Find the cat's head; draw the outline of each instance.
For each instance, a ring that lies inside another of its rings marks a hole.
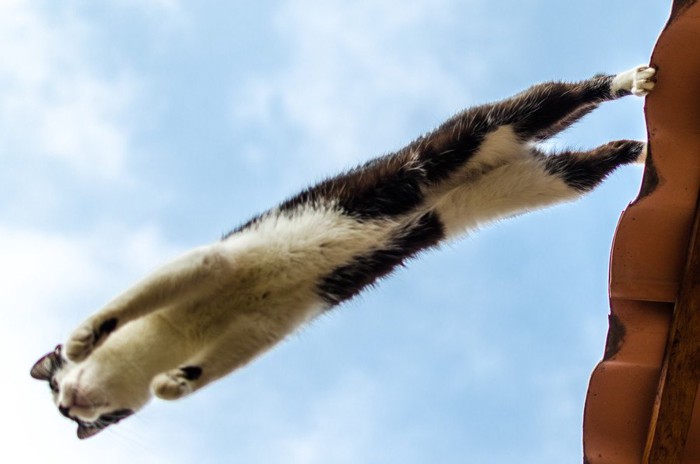
[[[82,439],[90,437],[129,416],[142,407],[150,398],[148,387],[144,388],[134,384],[119,368],[119,362],[112,364],[96,356],[89,357],[84,361],[77,363],[72,362],[62,355],[62,346],[58,345],[53,351],[45,355],[34,364],[30,373],[33,378],[48,382],[53,399],[61,414],[78,424],[77,436]]]

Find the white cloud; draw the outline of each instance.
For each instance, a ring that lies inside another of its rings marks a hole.
[[[5,205],[13,211],[21,211],[29,217],[43,216],[47,210],[60,208],[62,194],[56,187],[57,166],[66,169],[73,179],[111,181],[125,179],[135,117],[133,105],[140,83],[127,72],[107,77],[100,75],[90,48],[94,35],[90,24],[79,17],[67,5],[58,20],[37,3],[20,0],[0,1],[0,157],[6,176],[21,177],[12,182],[20,188]],[[0,396],[13,399],[6,404],[7,421],[14,429],[5,431],[5,454],[14,462],[36,462],[71,456],[77,462],[92,460],[100,447],[107,462],[159,462],[119,448],[119,441],[104,439],[95,444],[78,444],[72,428],[56,411],[44,386],[28,377],[29,369],[37,357],[59,343],[80,320],[108,298],[174,252],[174,248],[163,241],[153,226],[132,232],[110,226],[68,235],[20,227],[2,220],[0,224],[0,254],[3,258],[0,270],[0,305],[3,309],[0,330],[2,345],[9,381],[0,383]]]
[[[26,0],[0,1],[0,156],[7,195],[0,224],[0,308],[0,338],[5,376],[0,384],[0,395],[5,401],[4,456],[8,462],[37,462],[52,461],[91,462],[99,455],[101,463],[192,462],[182,447],[178,456],[168,455],[170,437],[153,430],[139,417],[86,443],[75,439],[75,427],[58,414],[45,385],[30,378],[29,369],[37,358],[63,340],[78,322],[161,262],[181,251],[161,238],[157,226],[145,225],[134,231],[100,218],[81,217],[82,228],[69,227],[70,232],[57,232],[56,223],[63,224],[66,200],[79,207],[87,200],[74,194],[71,183],[123,185],[135,176],[128,171],[130,155],[135,145],[133,138],[139,119],[135,102],[144,82],[121,66],[109,62],[109,48],[101,48],[97,24],[81,14],[75,1],[52,6]],[[39,216],[42,229],[13,222],[14,218],[30,218],[28,222]],[[177,1],[156,2],[167,8],[176,8]],[[103,69],[112,67],[117,73],[107,74]]]
[[[89,44],[96,39],[90,25],[68,9],[55,17],[36,3],[23,0],[12,0],[0,3],[0,99],[3,103],[0,107],[0,157],[7,159],[25,159],[29,156],[39,162],[56,161],[80,176],[112,179],[122,174],[129,149],[133,118],[131,106],[138,92],[138,81],[126,72],[113,76],[100,76],[95,63],[96,55],[91,55]]]
[[[364,1],[356,2],[306,0],[299,2],[283,2],[275,18],[275,26],[287,46],[287,62],[277,74],[252,77],[248,84],[235,92],[234,119],[237,126],[261,125],[268,131],[280,124],[296,127],[301,137],[295,152],[326,168],[331,165],[354,163],[377,150],[398,148],[409,137],[415,137],[410,124],[427,113],[445,115],[456,110],[467,101],[463,85],[465,77],[479,74],[481,65],[476,60],[452,67],[434,55],[430,40],[435,38],[425,29],[426,25],[437,32],[453,24],[452,2],[423,0],[378,2]],[[264,155],[256,151],[250,157],[256,159]]]
[[[377,397],[375,385],[361,374],[349,372],[342,380],[338,387],[324,393],[323,397],[317,398],[313,405],[313,410],[304,415],[305,423],[299,424],[293,429],[286,430],[284,436],[277,437],[277,446],[272,461],[282,463],[291,462],[301,464],[329,463],[358,463],[370,455],[379,432],[380,416],[383,409],[376,403]]]
[[[3,271],[2,280],[4,284],[0,289],[0,299],[8,310],[5,315],[14,325],[21,321],[26,322],[51,316],[54,312],[51,307],[58,309],[65,304],[72,294],[85,292],[101,280],[104,276],[86,254],[85,247],[78,240],[74,241],[61,237],[24,230],[13,229],[0,225],[0,251],[3,257]],[[56,313],[51,322],[61,321],[62,316]],[[43,323],[39,328],[46,330]]]
[[[115,6],[122,7],[135,8],[144,12],[151,12],[154,14],[169,14],[178,15],[182,13],[182,3],[178,0],[117,0],[112,2]]]
[[[3,309],[0,329],[5,379],[0,385],[0,397],[11,400],[5,402],[5,422],[13,427],[4,431],[4,455],[9,456],[10,462],[45,462],[71,458],[71,462],[88,462],[98,455],[103,463],[189,462],[186,456],[169,456],[167,449],[161,446],[170,439],[148,429],[148,423],[135,419],[88,442],[79,442],[75,437],[75,427],[60,416],[51,402],[48,390],[44,384],[30,378],[28,369],[39,356],[53,348],[92,308],[83,307],[89,302],[104,302],[129,281],[133,281],[174,253],[174,247],[164,242],[154,230],[149,228],[131,233],[114,233],[109,238],[98,231],[94,234],[66,236],[18,229],[0,225],[0,255],[4,257],[0,274],[0,305]],[[110,243],[112,249],[125,250],[121,253],[105,253],[104,243]]]
[[[109,7],[118,10],[130,10],[127,14],[139,16],[149,22],[149,33],[157,33],[179,31],[186,29],[191,25],[189,15],[181,0],[109,0]]]

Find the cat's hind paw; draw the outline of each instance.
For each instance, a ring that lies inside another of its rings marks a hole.
[[[153,380],[151,384],[151,389],[156,396],[162,399],[169,400],[173,400],[181,398],[191,393],[194,389],[194,381],[201,376],[202,369],[195,366],[187,366],[165,372],[157,375]]]
[[[64,352],[69,360],[76,362],[81,361],[88,357],[100,342],[117,327],[117,319],[113,318],[109,318],[98,323],[89,320],[80,326],[73,332],[64,346]]]
[[[633,82],[631,92],[637,96],[646,96],[653,90],[656,84],[656,69],[649,66],[640,66],[634,69]]]

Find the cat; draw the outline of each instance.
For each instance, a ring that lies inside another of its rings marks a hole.
[[[134,285],[80,325],[63,345],[41,358],[31,369],[32,377],[48,382],[60,413],[78,423],[78,438],[87,438],[141,409],[153,395],[168,400],[184,397],[252,360],[306,322],[339,303],[349,300],[413,256],[489,221],[576,199],[596,187],[607,175],[621,165],[645,160],[647,144],[636,141],[614,141],[585,152],[573,151],[545,154],[537,145],[570,126],[602,103],[632,94],[645,97],[655,86],[656,70],[646,65],[615,75],[601,75],[576,83],[553,82],[536,85],[512,98],[463,111],[395,153],[380,157],[307,189],[240,226],[215,243],[192,250]]]

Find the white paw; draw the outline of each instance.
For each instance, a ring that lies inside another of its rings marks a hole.
[[[611,87],[612,93],[616,94],[621,91],[627,91],[637,96],[645,96],[653,90],[656,82],[655,76],[657,71],[653,68],[648,66],[642,65],[619,74],[614,78]]]
[[[94,349],[97,345],[107,337],[110,333],[116,329],[118,323],[117,319],[112,317],[106,318],[101,317],[96,319],[90,319],[77,328],[69,338],[64,347],[64,351],[69,360],[76,362],[84,360]]]
[[[73,332],[64,346],[64,352],[68,359],[75,362],[83,361],[93,350],[95,343],[95,339],[94,332],[91,325],[86,323],[82,325]]]
[[[159,398],[167,400],[175,400],[187,395],[193,391],[193,387],[191,381],[186,378],[184,373],[179,369],[175,369],[173,370],[159,374],[153,379],[151,386],[153,393]]]
[[[656,69],[648,66],[638,66],[634,71],[631,92],[637,96],[646,96],[654,89],[656,82],[655,76],[656,74]]]

